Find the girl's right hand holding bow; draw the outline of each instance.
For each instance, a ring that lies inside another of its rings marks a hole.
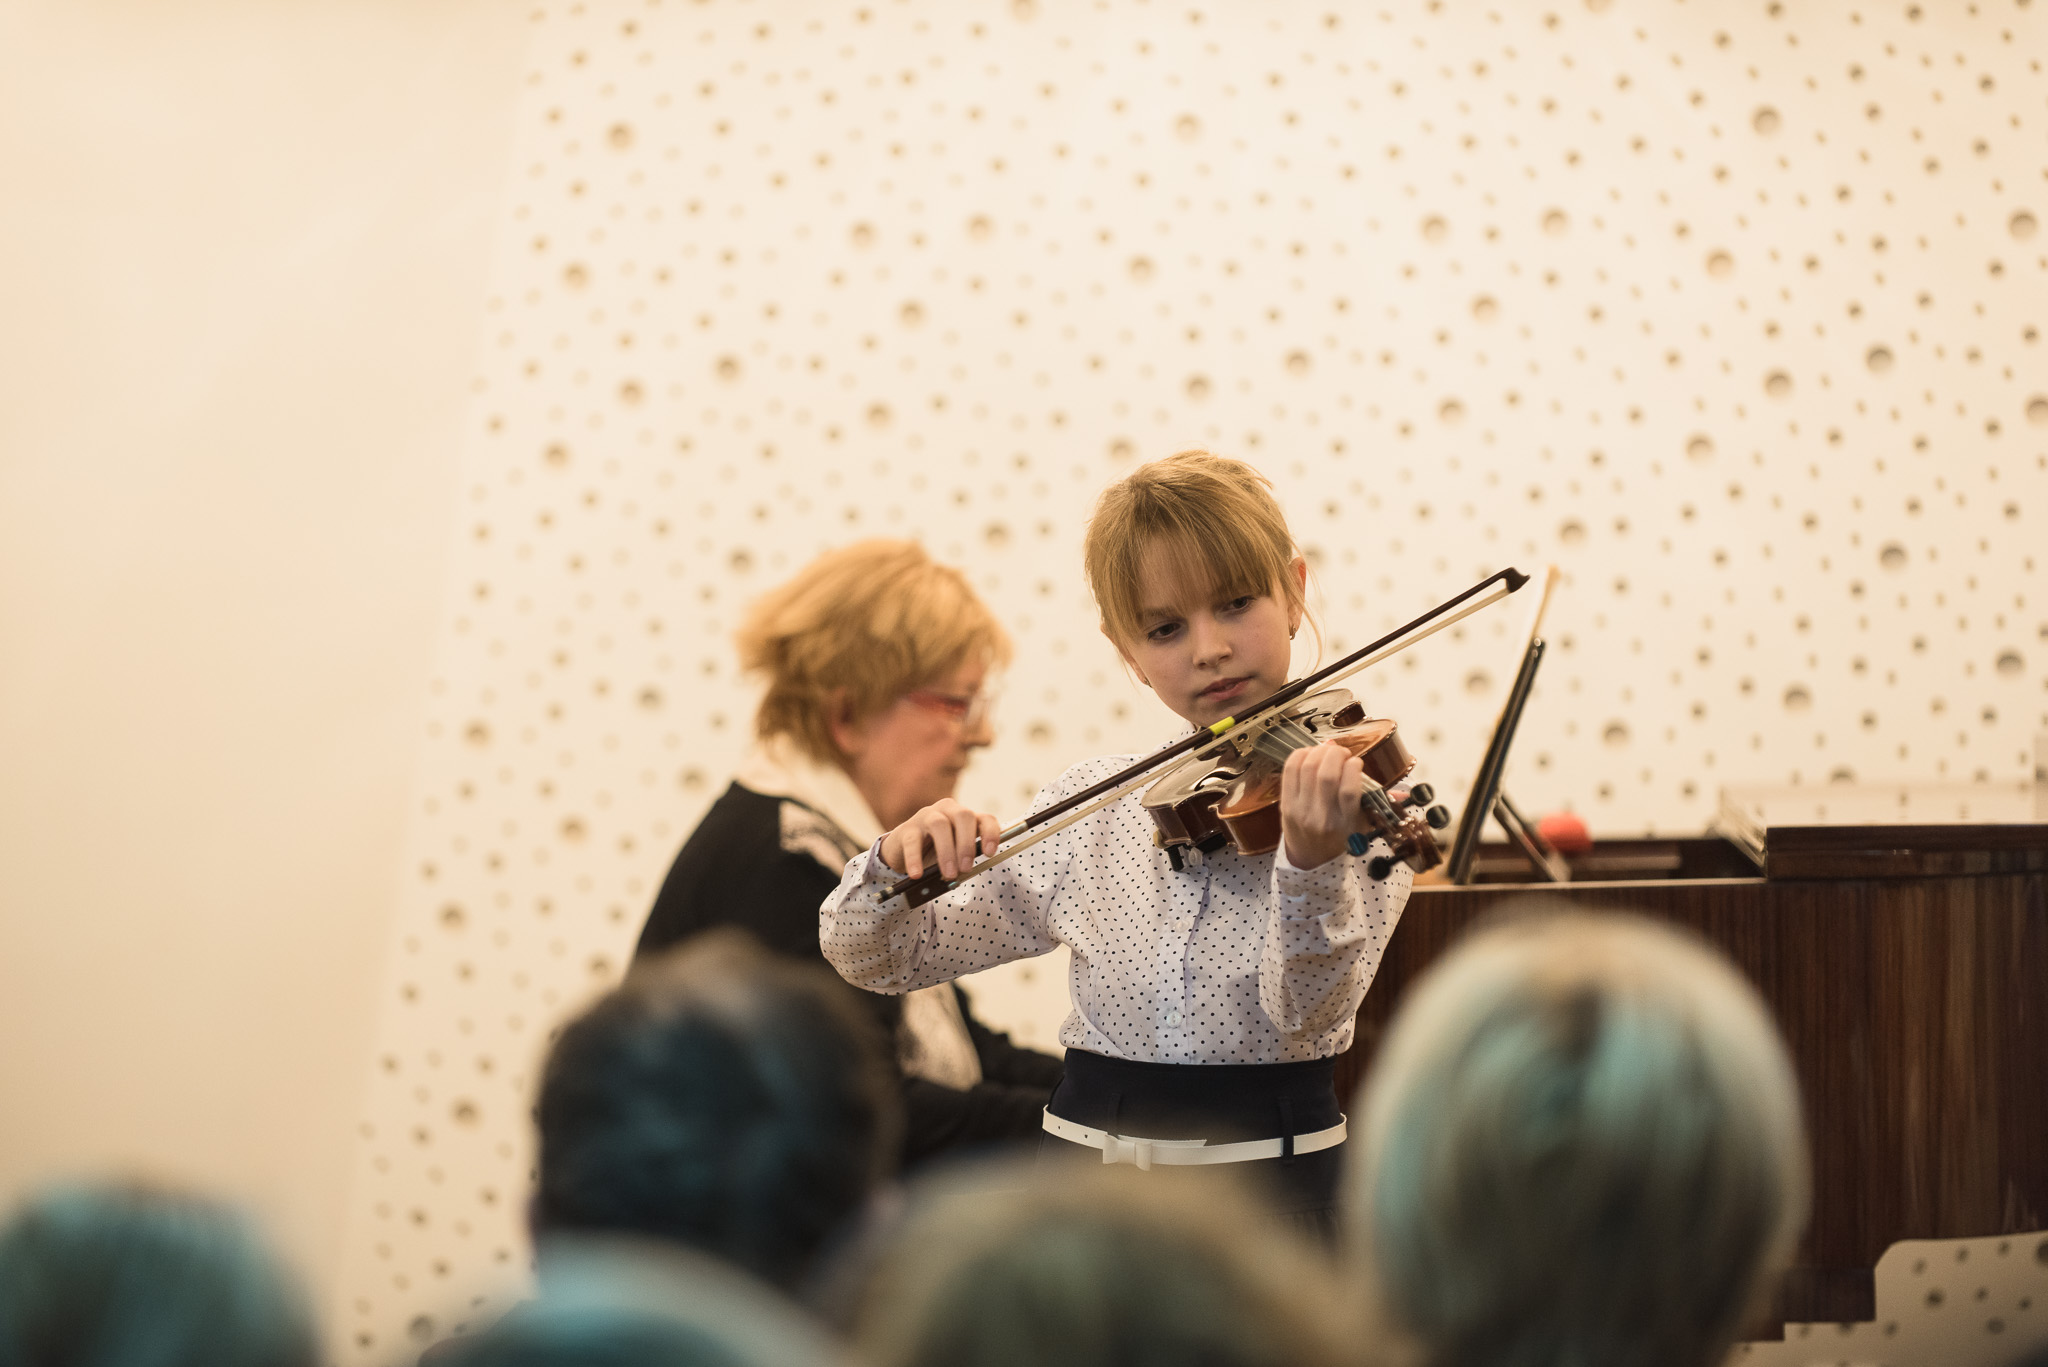
[[[995,815],[978,813],[949,797],[922,809],[885,836],[879,849],[882,860],[894,871],[918,878],[932,862],[948,880],[953,879],[973,863],[978,851],[994,852],[1003,828]]]

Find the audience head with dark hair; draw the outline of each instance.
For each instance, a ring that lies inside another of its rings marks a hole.
[[[1546,912],[1520,916],[1471,937],[1420,983],[1398,1014],[1369,1077],[1351,1173],[1353,1232],[1379,1308],[1433,1367],[1702,1367],[1721,1361],[1789,1255],[1807,1212],[1807,1171],[1798,1097],[1789,1058],[1758,996],[1721,956],[1691,938],[1637,918]]]
[[[858,1343],[871,1367],[1293,1367],[1317,1367],[1351,1359],[1338,1298],[1323,1266],[1224,1180],[1205,1180],[1197,1190],[1173,1180],[1179,1173],[1108,1168],[1047,1171],[1021,1168],[986,1170],[957,1185],[930,1188],[880,1260],[858,1318]]]
[[[225,1207],[197,1199],[133,1186],[60,1188],[30,1201],[0,1231],[0,1367],[314,1367],[316,1350],[311,1320],[296,1286],[241,1217]]]
[[[824,1246],[856,1216],[881,1181],[897,1145],[900,1101],[879,1031],[845,985],[823,970],[772,956],[739,931],[714,931],[636,966],[625,982],[562,1031],[546,1062],[538,1103],[539,1175],[533,1218],[545,1265],[547,1241],[557,1235],[637,1235],[679,1244],[712,1255],[788,1290],[804,1281]]]

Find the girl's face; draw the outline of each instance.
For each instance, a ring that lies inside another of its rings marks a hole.
[[[1126,662],[1169,708],[1196,726],[1208,726],[1277,691],[1288,681],[1292,637],[1300,618],[1277,583],[1266,593],[1233,595],[1213,602],[1214,593],[1180,584],[1158,557],[1152,557],[1142,575],[1138,638],[1116,643]],[[1305,562],[1297,557],[1289,567],[1298,595],[1307,575]]]

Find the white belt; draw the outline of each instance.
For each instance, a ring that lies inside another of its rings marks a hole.
[[[1102,1151],[1104,1164],[1130,1163],[1145,1171],[1156,1165],[1169,1166],[1219,1164],[1285,1157],[1286,1141],[1280,1137],[1214,1145],[1203,1139],[1168,1140],[1118,1136],[1055,1116],[1048,1109],[1043,1112],[1043,1130],[1059,1138]],[[1342,1116],[1335,1126],[1311,1133],[1292,1136],[1292,1153],[1307,1154],[1338,1146],[1347,1139],[1347,1122]]]

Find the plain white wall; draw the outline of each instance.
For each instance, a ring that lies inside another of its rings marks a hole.
[[[0,3],[0,795],[0,1201],[54,1175],[141,1171],[248,1200],[323,1292],[338,1251],[351,1140],[360,1104],[453,513],[458,429],[476,349],[490,231],[501,207],[525,16],[491,0],[125,3]]]

